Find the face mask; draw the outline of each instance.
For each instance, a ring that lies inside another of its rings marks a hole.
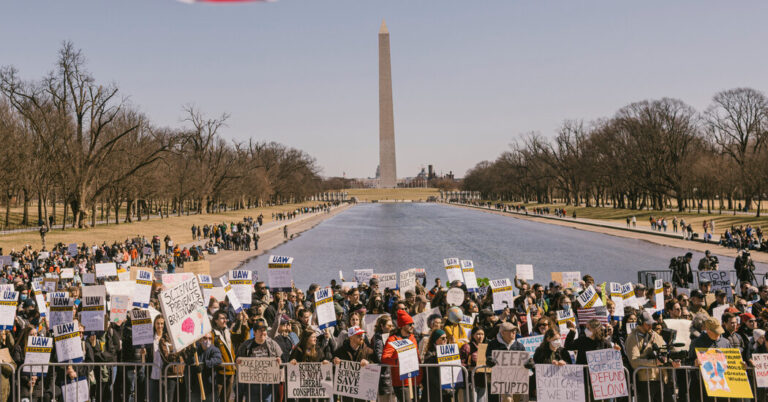
[[[593,333],[589,328],[585,328],[585,335],[588,337],[592,337]]]
[[[565,304],[561,307],[563,307],[564,312],[568,313],[570,311],[571,305],[569,304]]]
[[[208,349],[211,345],[211,341],[207,340],[202,340],[201,343],[201,347],[202,345],[203,349]]]
[[[561,339],[558,338],[550,342],[551,345],[556,349],[558,349],[562,347],[562,344]]]
[[[26,294],[22,294],[21,297],[21,301],[25,301],[27,299],[28,295]]]

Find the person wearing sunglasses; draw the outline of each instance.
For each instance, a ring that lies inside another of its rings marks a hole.
[[[192,401],[201,401],[203,393],[200,392],[200,385],[203,384],[204,395],[210,399],[213,391],[213,380],[216,373],[215,369],[223,363],[221,351],[213,345],[214,336],[211,331],[202,337],[196,344],[194,348],[187,348],[187,354],[185,357],[189,370],[187,378],[190,383]]]

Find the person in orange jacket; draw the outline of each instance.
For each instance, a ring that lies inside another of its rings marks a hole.
[[[392,366],[391,371],[392,384],[398,401],[403,401],[408,400],[407,395],[409,395],[408,387],[412,385],[418,385],[420,381],[420,372],[415,378],[402,380],[400,379],[398,353],[390,343],[394,341],[406,339],[411,341],[416,346],[417,344],[414,334],[414,322],[411,316],[405,310],[398,310],[396,314],[398,327],[397,331],[388,338],[382,353],[381,363]]]

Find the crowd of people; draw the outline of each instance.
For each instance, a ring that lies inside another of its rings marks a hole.
[[[768,327],[768,286],[742,281],[729,292],[702,280],[694,290],[688,275],[675,275],[675,283],[664,282],[661,304],[643,282],[632,284],[632,302],[617,310],[618,301],[590,274],[568,285],[559,282],[533,283],[513,278],[517,291],[513,304],[499,309],[488,285],[471,292],[461,280],[445,284],[437,277],[429,284],[424,274],[413,290],[401,293],[396,289],[382,288],[377,277],[352,285],[331,280],[328,285],[312,284],[305,291],[295,287],[288,291],[270,291],[264,282],[255,282],[249,308],[237,313],[229,299],[212,297],[208,303],[208,314],[213,330],[182,352],[174,353],[162,313],[153,318],[154,344],[141,347],[132,346],[131,319],[106,320],[103,332],[85,333],[81,323],[85,366],[50,366],[46,378],[20,373],[21,398],[46,401],[61,398],[62,386],[68,381],[83,377],[89,379],[91,400],[159,400],[176,401],[199,400],[230,401],[235,395],[238,400],[285,401],[285,386],[244,386],[235,380],[238,357],[273,357],[286,364],[309,362],[336,364],[343,360],[382,365],[378,401],[496,401],[505,397],[490,393],[488,373],[474,371],[482,364],[494,369],[494,350],[525,350],[521,338],[543,336],[540,344],[532,351],[528,366],[533,370],[534,364],[586,364],[586,352],[602,349],[618,349],[630,376],[637,370],[637,400],[671,400],[673,394],[682,400],[703,400],[696,375],[674,380],[662,367],[697,366],[696,347],[739,348],[745,366],[752,367],[751,355],[766,352],[765,332]],[[74,300],[73,318],[81,322],[83,279],[97,263],[112,262],[129,269],[129,260],[157,269],[149,306],[159,312],[159,294],[163,290],[162,273],[171,273],[173,244],[162,254],[154,242],[138,238],[111,246],[79,246],[75,252],[62,244],[49,251],[21,250],[3,258],[3,273],[0,284],[10,284],[20,293],[14,327],[0,335],[0,348],[7,348],[17,368],[25,362],[27,339],[31,336],[52,336],[46,317],[41,317],[32,285],[37,278],[52,277],[69,267],[75,271],[72,279],[58,281],[58,290],[66,290]],[[428,365],[412,379],[400,379],[398,355],[391,342],[407,338],[417,345],[419,363],[437,364],[436,346],[455,343],[460,348],[460,362],[470,374],[473,387],[442,388],[439,369]],[[318,329],[314,292],[326,287],[333,289],[334,326]],[[581,321],[580,291],[594,289],[605,308],[603,316]],[[207,225],[213,241],[221,245],[224,233],[248,231],[249,218],[232,225]],[[680,349],[674,328],[666,324],[687,319],[689,349]],[[0,371],[0,402],[7,401],[16,372]],[[461,288],[465,298],[457,307],[448,304],[448,291]],[[526,395],[514,395],[515,400],[537,399],[535,375]],[[137,366],[107,367],[109,362],[133,363]],[[586,400],[593,400],[588,384],[584,391]],[[681,257],[683,264],[690,263],[692,255]],[[657,353],[667,346],[671,354]],[[51,362],[56,362],[56,351],[51,353]],[[141,254],[150,246],[152,254]],[[714,263],[706,269],[719,269]]]

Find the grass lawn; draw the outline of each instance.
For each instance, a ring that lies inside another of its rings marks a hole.
[[[336,190],[339,191],[347,192],[349,197],[355,197],[360,201],[387,200],[412,200],[416,201],[420,200],[425,201],[430,196],[434,196],[439,197],[439,190],[435,188],[407,188],[385,189],[361,189],[358,188],[354,189]]]

